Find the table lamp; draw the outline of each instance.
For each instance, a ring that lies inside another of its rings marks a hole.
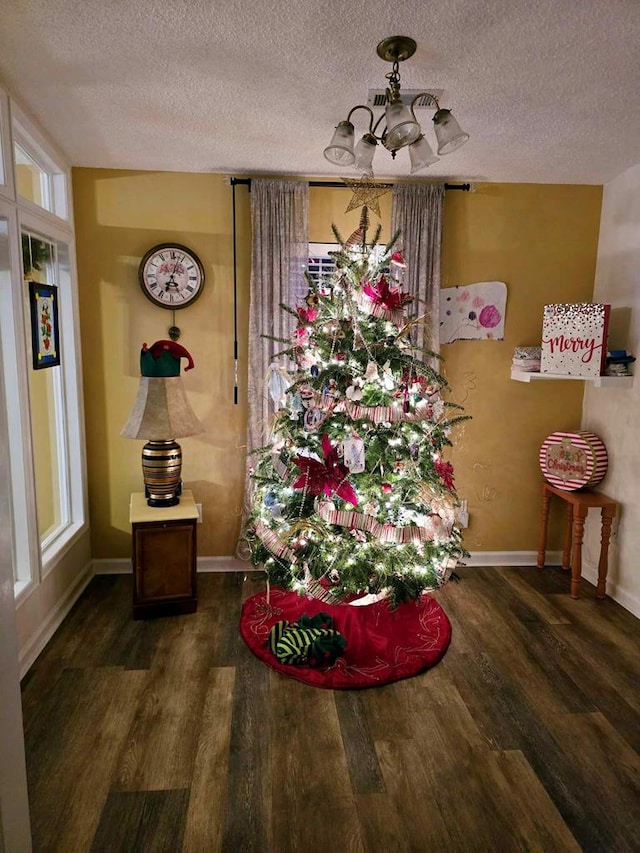
[[[175,439],[199,434],[205,430],[188,402],[180,373],[180,359],[184,357],[189,361],[185,370],[194,368],[193,358],[185,348],[171,340],[160,340],[149,347],[143,343],[140,358],[141,374],[137,397],[130,418],[121,431],[122,436],[135,439],[148,439],[142,450],[142,466],[145,495],[148,505],[154,507],[170,507],[179,503],[182,486],[181,476],[182,454],[181,447]]]

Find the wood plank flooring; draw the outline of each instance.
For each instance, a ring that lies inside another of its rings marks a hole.
[[[23,704],[34,850],[67,853],[180,853],[277,853],[429,851],[640,851],[640,621],[610,600],[596,601],[594,588],[583,581],[580,600],[569,599],[567,574],[560,569],[464,568],[460,580],[434,594],[453,622],[453,639],[446,656],[435,668],[414,678],[372,690],[335,692],[309,687],[268,669],[247,650],[237,631],[242,600],[264,588],[258,573],[199,575],[199,606],[196,614],[139,621],[131,619],[131,578],[124,576],[96,576],[23,682]]]

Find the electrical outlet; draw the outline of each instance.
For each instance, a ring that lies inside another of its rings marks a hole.
[[[196,506],[198,514],[198,523],[202,523],[202,504],[200,503],[196,503]]]
[[[456,512],[457,518],[459,525],[463,528],[467,528],[469,523],[469,518],[468,505],[466,500],[462,500]]]

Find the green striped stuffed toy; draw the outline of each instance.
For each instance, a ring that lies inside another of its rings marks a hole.
[[[269,647],[281,663],[319,667],[333,663],[338,656],[342,655],[346,644],[345,638],[336,630],[332,628],[332,618],[323,612],[313,617],[302,615],[296,623],[281,621],[274,624],[269,633]]]

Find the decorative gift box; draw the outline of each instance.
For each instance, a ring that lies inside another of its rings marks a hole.
[[[544,306],[540,372],[585,377],[599,376],[604,373],[610,308],[609,304],[587,303],[557,304]]]
[[[552,485],[568,491],[572,491],[595,485],[603,479],[606,473],[608,464],[608,455],[604,444],[598,436],[588,430],[581,430],[574,432],[556,432],[546,438],[541,447],[539,454],[539,461],[544,478]]]

